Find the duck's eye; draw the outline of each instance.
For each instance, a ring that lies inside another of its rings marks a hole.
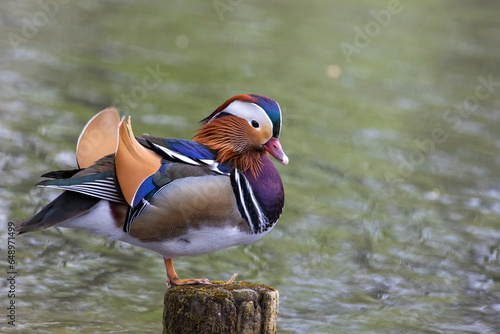
[[[253,121],[252,119],[251,124],[254,128],[259,128],[259,126],[260,126],[258,121],[254,120]]]

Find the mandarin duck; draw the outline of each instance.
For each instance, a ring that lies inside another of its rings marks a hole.
[[[167,273],[167,286],[196,283],[211,284],[208,279],[179,279],[172,264],[173,258],[214,252],[225,248],[254,242],[270,231],[280,217],[284,203],[284,192],[281,178],[267,153],[286,165],[289,159],[282,150],[279,140],[282,120],[280,107],[274,100],[260,95],[246,94],[232,97],[201,121],[202,125],[191,140],[156,137],[146,135],[134,137],[129,119],[121,119],[117,110],[113,108],[105,109],[92,118],[84,128],[78,140],[76,154],[78,169],[50,172],[41,176],[48,178],[36,185],[66,190],[32,217],[25,219],[16,226],[18,234],[40,230],[53,226],[82,229],[95,234],[122,241],[154,251],[163,257]]]

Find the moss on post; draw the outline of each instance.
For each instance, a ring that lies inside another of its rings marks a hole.
[[[271,287],[264,285],[245,282],[238,282],[227,284],[220,282],[213,282],[213,285],[187,285],[171,288],[166,292],[164,305],[163,334],[178,333],[219,333],[272,334],[277,332],[276,327],[278,311],[278,291]]]

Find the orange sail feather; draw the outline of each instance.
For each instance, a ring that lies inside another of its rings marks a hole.
[[[118,145],[115,158],[115,169],[116,175],[120,188],[125,199],[131,206],[134,201],[135,195],[138,189],[145,179],[156,172],[161,166],[161,158],[156,154],[142,146],[136,139],[133,134],[129,118],[127,122],[123,119],[120,124],[119,131]]]

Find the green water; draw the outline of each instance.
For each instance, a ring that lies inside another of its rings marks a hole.
[[[236,271],[240,279],[272,285],[280,291],[279,333],[500,333],[500,60],[500,2],[491,0],[395,1],[177,1],[4,1],[0,3],[0,156],[1,278],[1,331],[18,333],[160,333],[166,274],[161,257],[148,251],[76,231],[53,229],[16,237],[16,327],[7,324],[7,223],[33,214],[58,193],[32,187],[46,171],[75,167],[74,152],[79,132],[90,117],[111,104],[132,117],[135,132],[190,139],[201,120],[232,95],[249,92],[270,96],[279,102],[284,113],[281,143],[290,160],[289,166],[278,166],[286,189],[286,206],[280,222],[268,235],[256,243],[203,256],[175,260],[179,276],[227,279]]]

